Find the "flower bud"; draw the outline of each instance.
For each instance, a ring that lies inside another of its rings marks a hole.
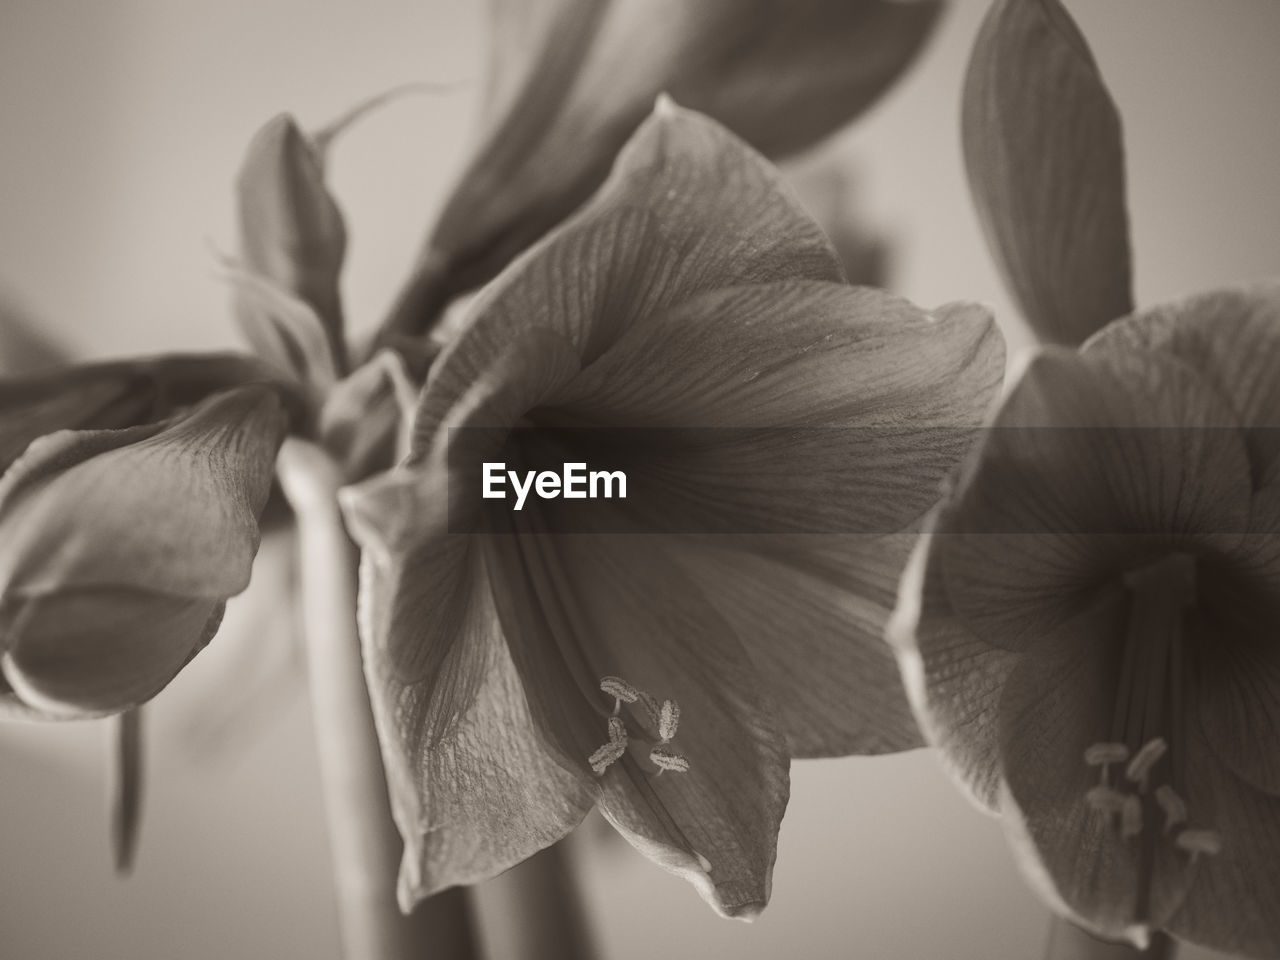
[[[259,541],[258,519],[271,486],[275,456],[288,422],[279,394],[258,384],[221,391],[167,420],[119,429],[64,430],[36,439],[0,480],[0,664],[6,693],[45,715],[82,716],[117,712],[153,697],[206,644],[218,627],[226,599],[246,588]]]

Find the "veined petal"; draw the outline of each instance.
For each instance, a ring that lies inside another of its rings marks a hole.
[[[1212,291],[1139,312],[1110,325],[1084,346],[1087,354],[1121,350],[1154,350],[1169,353],[1196,370],[1231,406],[1237,416],[1237,423],[1245,429],[1255,487],[1280,463],[1280,380],[1274,373],[1280,366],[1280,282],[1273,281]]]
[[[904,687],[925,740],[939,749],[941,761],[975,804],[991,813],[998,810],[1002,775],[999,748],[999,704],[1005,682],[1021,656],[978,638],[957,614],[944,584],[937,541],[946,536],[927,532],[919,538],[902,575],[896,606],[885,631],[898,659]],[[948,520],[943,515],[930,521],[930,526],[946,530]]]
[[[0,570],[4,594],[38,595],[70,587],[129,586],[181,596],[223,599],[245,588],[258,543],[257,521],[272,481],[275,453],[283,437],[287,421],[277,394],[261,387],[246,387],[218,394],[172,422],[119,431],[62,432],[37,441],[5,477],[0,489],[0,527],[6,547]]]
[[[1234,777],[1271,796],[1280,796],[1280,753],[1272,745],[1280,741],[1280,650],[1275,625],[1280,619],[1280,597],[1275,566],[1280,550],[1280,511],[1272,507],[1272,532],[1251,534],[1246,540],[1247,548],[1200,572],[1199,594],[1202,599],[1195,619],[1191,622],[1200,680],[1195,697],[1195,715],[1205,742]],[[1269,550],[1271,569],[1258,576],[1259,550]]]
[[[627,753],[603,772],[598,803],[607,818],[647,857],[689,880],[719,913],[751,918],[768,902],[778,827],[788,796],[788,757],[771,702],[731,628],[673,565],[665,547],[652,537],[544,534],[531,514],[517,531],[489,538],[486,557],[503,626],[536,723],[566,762],[585,772],[589,755],[610,738],[606,718],[613,703],[598,687],[603,677],[620,677],[657,699],[675,699],[681,711],[678,733],[669,749],[688,760],[689,770],[663,773],[647,758],[660,739],[656,724],[640,702],[622,705],[630,743]]]
[[[976,455],[953,512],[952,534],[939,544],[947,588],[959,614],[987,642],[1019,650],[1067,617],[1092,586],[1138,562],[1153,549],[1193,543],[1222,550],[1239,543],[1249,522],[1249,463],[1230,408],[1194,370],[1169,355],[1098,350],[1082,356],[1053,351],[1037,356],[1002,406]]]
[[[472,308],[477,317],[483,305],[500,313],[525,291],[537,291],[537,284],[573,282],[575,313],[556,322],[557,329],[577,331],[588,359],[608,344],[610,331],[621,330],[629,319],[677,302],[701,290],[742,283],[789,279],[842,280],[842,271],[832,246],[769,162],[714,121],[678,107],[664,98],[628,140],[624,134],[610,177],[582,210],[540,243]],[[464,288],[481,283],[569,212],[561,210],[531,236],[525,236],[473,277],[456,264],[448,277]],[[427,321],[416,298],[442,293],[409,290],[395,320],[411,329]],[[467,224],[479,225],[478,212],[456,198]],[[515,302],[522,322],[529,323],[527,306]],[[414,283],[434,284],[433,278],[419,278]],[[446,263],[436,258],[434,270]]]
[[[1047,899],[1088,928],[1106,937],[1140,937],[1137,928],[1164,926],[1192,885],[1196,872],[1155,823],[1140,836],[1124,838],[1113,815],[1094,809],[1085,797],[1098,783],[1099,769],[1083,762],[1089,746],[1112,739],[1113,696],[1119,679],[1128,606],[1126,593],[1118,587],[1095,594],[1072,620],[1028,648],[1006,680],[999,710],[1002,767],[1006,788],[1002,794],[1001,813],[1024,871]],[[1144,864],[1143,842],[1154,841],[1150,865]]]
[[[1179,910],[1167,922],[1168,929],[1178,937],[1235,956],[1262,958],[1280,956],[1280,915],[1272,909],[1280,883],[1280,798],[1254,789],[1219,762],[1216,752],[1191,729],[1187,743],[1189,770],[1194,770],[1194,779],[1188,780],[1188,807],[1212,811],[1212,818],[1199,825],[1211,828],[1220,836],[1222,848],[1218,854],[1199,858],[1194,881]],[[1254,742],[1263,750],[1270,742],[1255,737]]]
[[[987,312],[944,309],[936,319],[891,294],[836,284],[798,281],[734,287],[703,293],[628,329],[603,355],[561,391],[546,398],[547,415],[600,426],[658,428],[656,438],[631,453],[636,479],[661,507],[651,530],[717,529],[727,533],[751,533],[766,528],[783,532],[892,534],[908,528],[937,500],[942,484],[968,450],[974,434],[998,388],[1003,368],[1002,342]],[[647,449],[662,444],[661,428],[673,428],[669,449]]]
[[[344,490],[340,498],[349,529],[362,548],[359,620],[367,679],[384,755],[394,815],[406,845],[399,895],[404,908],[448,886],[478,882],[509,868],[568,833],[590,809],[596,792],[588,777],[561,766],[543,746],[506,646],[477,537],[449,533],[449,479],[447,471],[405,466]]]
[[[36,441],[0,482],[0,534],[7,548],[0,563],[0,649],[5,677],[23,700],[45,712],[91,714],[128,708],[156,694],[209,639],[218,626],[225,598],[245,588],[258,544],[258,519],[270,488],[275,455],[287,423],[277,394],[263,387],[245,387],[217,394],[173,421],[113,431],[64,431]]]
[[[1028,321],[1043,341],[1075,345],[1132,308],[1129,238],[1125,193],[1123,147],[1119,117],[1082,34],[1058,0],[998,0],[988,13],[972,53],[964,88],[962,134],[970,185],[989,244]]]
[[[769,691],[792,758],[896,752],[924,745],[902,687],[893,653],[882,640],[899,576],[915,537],[909,536],[824,536],[805,538],[801,544],[770,544],[777,538],[761,537],[739,544],[722,537],[683,542],[671,550],[672,558],[728,623],[755,666],[760,681]]]

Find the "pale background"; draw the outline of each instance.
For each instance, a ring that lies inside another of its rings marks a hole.
[[[53,332],[83,357],[233,345],[209,246],[231,248],[230,182],[252,130],[282,108],[316,125],[367,94],[410,80],[476,80],[482,69],[481,3],[452,0],[368,0],[358,5],[296,0],[185,2],[177,0],[4,0],[0,8],[0,297]],[[260,615],[284,590],[265,566],[249,600],[235,602],[222,635],[153,705],[144,829],[136,875],[124,882],[111,875],[105,824],[101,725],[0,727],[0,957],[15,960],[336,957],[335,925],[306,696],[285,638]],[[604,845],[586,858],[584,878],[607,959],[699,956],[977,960],[1037,956],[1046,919],[1015,873],[997,826],[968,807],[924,752],[897,758],[796,763],[791,805],[782,831],[772,906],[754,926],[718,921],[690,890],[621,845]],[[1071,0],[1126,118],[1139,303],[1151,303],[1226,282],[1280,273],[1280,114],[1280,4],[1262,0]],[[985,4],[960,0],[912,75],[836,147],[861,172],[868,215],[898,243],[897,288],[925,306],[963,297],[993,303],[1016,343],[1026,343],[985,253],[964,188],[956,133],[958,89],[967,50]],[[404,100],[373,117],[338,146],[332,174],[355,237],[345,286],[352,317],[368,322],[383,310],[467,146],[477,83],[444,95]],[[254,692],[254,672],[280,675],[271,702]]]

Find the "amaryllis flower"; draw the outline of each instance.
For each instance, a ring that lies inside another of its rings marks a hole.
[[[937,0],[491,0],[493,36],[483,127],[479,145],[427,240],[418,272],[391,321],[393,332],[414,332],[427,326],[449,298],[491,279],[517,254],[577,208],[604,180],[619,150],[644,119],[658,93],[667,92],[680,103],[714,117],[771,158],[811,146],[862,112],[903,72],[925,41],[943,4]]]
[[[1141,939],[1154,928],[1218,949],[1254,956],[1280,956],[1280,919],[1275,910],[1280,856],[1280,653],[1274,637],[1280,611],[1280,445],[1272,428],[1280,425],[1280,284],[1214,292],[1131,316],[1107,328],[1078,354],[1056,349],[1038,356],[1011,392],[962,482],[911,562],[894,631],[925,732],[975,799],[1000,814],[1027,871],[1051,903],[1097,933]]]
[[[687,879],[722,914],[750,918],[767,903],[791,757],[889,751],[919,743],[881,630],[914,526],[937,498],[940,479],[961,454],[1000,380],[1004,351],[986,312],[954,304],[931,315],[890,294],[845,285],[833,250],[763,159],[717,124],[665,102],[626,146],[610,179],[580,214],[529,251],[481,294],[460,334],[433,366],[418,408],[411,454],[400,466],[344,493],[348,523],[363,548],[362,626],[366,665],[398,823],[407,845],[400,887],[403,906],[440,888],[490,877],[567,834],[594,804],[644,854]],[[632,455],[634,491],[662,486],[664,498],[600,501],[582,526],[562,500],[482,510],[481,487],[465,456],[468,436],[524,426],[567,427],[565,461]],[[582,432],[609,437],[612,447],[576,446]]]
[[[102,364],[0,383],[0,450],[5,468],[0,491],[0,711],[32,716],[91,716],[119,712],[153,697],[209,640],[219,624],[226,599],[245,588],[258,543],[258,520],[272,481],[275,455],[289,422],[280,388],[260,364],[237,358],[211,356]]]
[[[1053,346],[1035,358],[1003,404],[958,484],[912,557],[891,631],[923,730],[972,797],[1002,818],[1025,872],[1053,907],[1098,934],[1144,941],[1152,930],[1249,956],[1279,956],[1280,742],[1277,738],[1280,668],[1274,636],[1280,605],[1280,446],[1270,429],[1280,424],[1280,286],[1273,283],[1209,293],[1114,320],[1076,352]],[[1081,35],[1055,0],[1002,0],[983,27],[967,85],[971,174],[993,245],[1034,327],[1043,338],[1073,343],[1128,309],[1130,282],[1118,121]]]

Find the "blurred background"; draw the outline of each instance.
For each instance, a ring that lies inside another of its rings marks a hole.
[[[337,145],[331,175],[353,236],[344,294],[353,323],[372,325],[386,308],[469,145],[483,67],[483,4],[462,0],[367,0],[359,5],[287,0],[181,3],[170,0],[4,0],[0,7],[0,306],[35,323],[79,358],[236,345],[211,250],[233,250],[231,183],[252,132],[275,112],[290,110],[306,125],[319,125],[364,96],[416,79],[457,83],[447,93],[406,98],[369,117]],[[111,874],[104,795],[105,724],[0,725],[0,956],[16,960],[337,957],[337,937],[315,758],[297,646],[290,638],[278,555],[290,545],[268,541],[250,593],[233,602],[221,635],[149,709],[145,818],[136,871],[125,881]],[[897,757],[797,762],[780,842],[772,905],[754,926],[718,920],[686,884],[664,874],[591,821],[575,850],[603,957],[697,956],[978,960],[1038,956],[1047,918],[1019,880],[997,825],[968,806],[925,752]],[[1149,304],[1229,282],[1280,274],[1280,123],[1274,107],[1280,88],[1280,5],[1268,0],[1067,0],[1093,47],[1126,122],[1138,303]],[[862,121],[800,164],[800,183],[821,217],[832,168],[851,172],[853,210],[892,245],[890,285],[924,306],[970,298],[993,304],[1015,348],[1027,342],[986,254],[965,188],[957,135],[959,82],[985,2],[958,0],[912,73]],[[494,956],[511,933],[490,915]],[[1188,948],[1186,960],[1215,956]]]

